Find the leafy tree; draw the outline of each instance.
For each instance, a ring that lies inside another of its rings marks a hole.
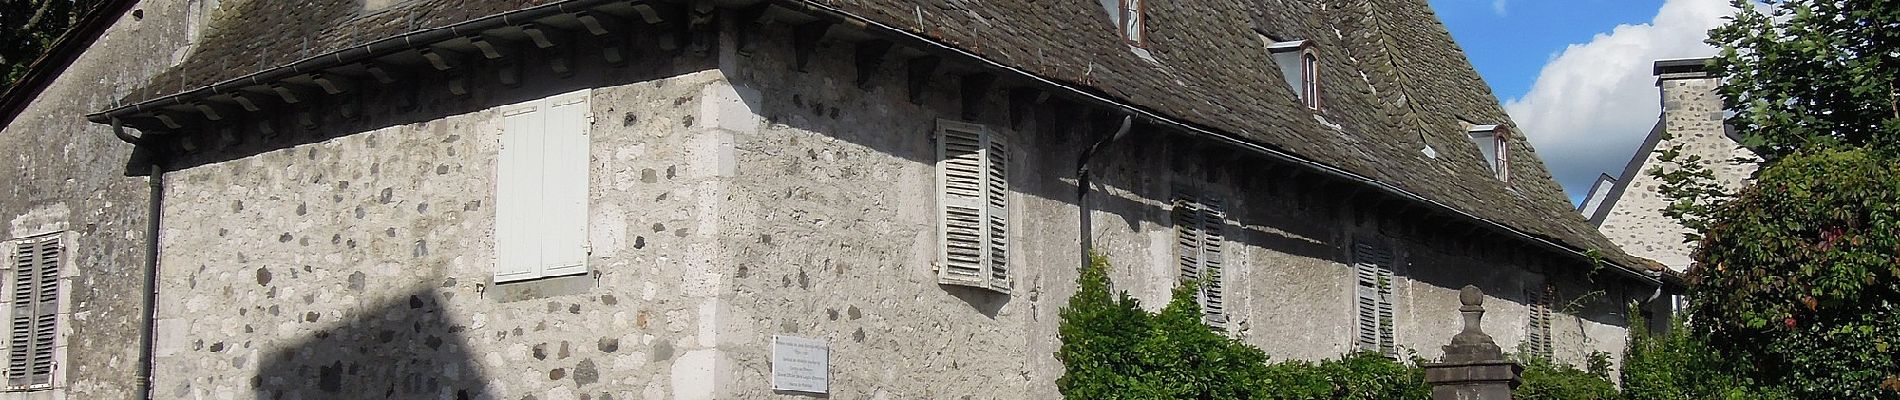
[[[25,74],[27,67],[61,35],[73,26],[85,11],[91,9],[100,0],[0,0],[0,27],[6,27],[0,30],[0,75],[0,87],[10,86]]]
[[[1691,270],[1690,311],[1696,329],[1745,379],[1786,390],[1799,399],[1900,399],[1900,323],[1900,163],[1874,150],[1817,148],[1792,153],[1762,169],[1754,183],[1714,211],[1711,224],[1693,257],[1697,265]]]
[[[1770,162],[1816,144],[1839,144],[1866,146],[1882,152],[1900,151],[1900,100],[1900,40],[1900,0],[1732,0],[1741,11],[1726,24],[1711,31],[1709,41],[1722,49],[1711,65],[1715,73],[1725,79],[1719,92],[1735,114],[1727,120],[1740,132],[1743,144]]]

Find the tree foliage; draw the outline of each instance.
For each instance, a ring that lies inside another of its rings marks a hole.
[[[1891,0],[1766,0],[1732,0],[1741,11],[1728,23],[1711,31],[1709,41],[1722,49],[1712,64],[1713,71],[1725,80],[1719,92],[1735,114],[1727,120],[1740,132],[1742,143],[1770,162],[1812,145],[1839,144],[1869,147],[1882,152],[1900,150],[1900,76],[1900,1]]]
[[[100,1],[98,0],[0,0],[0,28],[0,46],[0,87],[10,86],[24,75],[28,66],[61,35],[73,26],[84,12]]]
[[[1900,167],[1893,159],[1867,149],[1837,150],[1822,148],[1796,152],[1763,168],[1752,185],[1714,211],[1711,224],[1694,255],[1690,293],[1693,326],[1747,379],[1786,390],[1801,399],[1853,399],[1900,398],[1900,319],[1900,219]]]

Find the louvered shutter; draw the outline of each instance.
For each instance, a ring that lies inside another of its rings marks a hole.
[[[50,385],[53,367],[53,354],[56,343],[61,246],[55,237],[21,242],[16,249],[14,277],[12,314],[9,339],[8,388],[31,388]]]
[[[1222,267],[1224,263],[1224,236],[1222,232],[1226,217],[1217,200],[1199,197],[1189,194],[1177,194],[1172,206],[1177,236],[1176,247],[1179,282],[1200,281],[1201,286],[1196,291],[1196,300],[1203,310],[1205,323],[1216,328],[1223,328],[1227,318],[1224,301],[1224,289],[1222,285]]]
[[[559,276],[586,273],[586,243],[590,154],[587,117],[589,113],[588,92],[579,92],[549,98],[545,114],[542,136],[544,142],[542,206],[543,214],[541,236],[543,276]]]
[[[1006,147],[999,137],[981,125],[949,121],[939,121],[937,138],[940,217],[939,234],[942,246],[939,273],[940,283],[980,287],[1006,293],[1010,290],[1011,278],[1008,263],[1008,233],[1009,229],[1007,163]]]
[[[1200,280],[1201,257],[1203,240],[1201,236],[1201,215],[1199,204],[1191,197],[1183,195],[1177,195],[1174,206],[1175,225],[1177,234],[1177,255],[1180,281]]]
[[[1218,329],[1224,329],[1227,319],[1226,309],[1224,301],[1223,270],[1225,263],[1225,238],[1223,233],[1226,217],[1218,199],[1204,198],[1201,205],[1202,215],[1201,219],[1202,225],[1201,233],[1202,239],[1202,278],[1204,282],[1202,289],[1202,306],[1207,324]]]
[[[1356,344],[1361,351],[1374,351],[1390,355],[1395,353],[1394,343],[1393,276],[1392,269],[1393,257],[1389,249],[1362,242],[1354,244],[1354,262],[1356,278],[1356,303],[1357,315]]]
[[[985,234],[989,243],[987,264],[989,268],[989,284],[992,289],[1002,293],[1010,292],[1012,280],[1008,263],[1009,239],[1009,221],[1008,200],[1009,188],[1007,176],[1007,150],[1000,136],[986,129],[982,135],[987,151],[983,156],[988,169],[985,182],[987,205],[984,216],[988,222],[988,230]]]
[[[1551,336],[1551,308],[1552,294],[1548,286],[1525,289],[1525,297],[1529,307],[1530,315],[1527,325],[1526,342],[1529,351],[1535,355],[1547,359],[1551,358],[1554,352]]]
[[[543,122],[542,104],[536,101],[503,110],[503,130],[497,172],[495,244],[497,253],[497,261],[494,272],[494,282],[500,282],[538,278],[544,269],[540,264],[542,257],[541,236],[538,231],[541,226],[541,198],[544,182],[540,171],[544,164],[545,144],[541,137]]]
[[[984,182],[986,164],[983,158],[982,129],[940,121],[938,143],[939,172],[940,234],[943,249],[941,260],[940,279],[943,283],[976,286],[983,286],[986,280],[985,222],[983,215],[987,209]]]

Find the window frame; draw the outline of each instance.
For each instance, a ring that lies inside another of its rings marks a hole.
[[[1304,106],[1315,112],[1323,112],[1325,107],[1322,80],[1323,69],[1315,47],[1310,40],[1277,41],[1273,38],[1262,35],[1268,51],[1296,99]]]
[[[1118,24],[1119,34],[1128,45],[1138,48],[1147,48],[1148,44],[1146,28],[1146,0],[1118,0],[1118,10],[1120,17]]]
[[[1492,150],[1491,154],[1484,154],[1483,147],[1480,147],[1480,156],[1492,170],[1496,179],[1507,183],[1511,182],[1510,153],[1510,146],[1512,133],[1509,127],[1502,125],[1469,125],[1466,130],[1469,137],[1475,145],[1482,146],[1489,145]]]

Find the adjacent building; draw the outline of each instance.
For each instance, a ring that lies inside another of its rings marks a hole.
[[[844,2],[599,0],[382,1],[111,0],[4,99],[3,174],[9,325],[7,386],[0,398],[140,399],[149,372],[151,398],[730,399],[826,397],[845,399],[1056,399],[1058,311],[1074,290],[1077,266],[1091,249],[1111,259],[1116,287],[1158,308],[1178,281],[1201,280],[1206,323],[1283,359],[1319,359],[1361,350],[1432,358],[1457,329],[1457,288],[1474,283],[1491,296],[1485,330],[1518,351],[1580,364],[1591,352],[1621,353],[1631,304],[1645,307],[1680,284],[1655,264],[1623,252],[1571,209],[1533,151],[1423,0],[1106,2],[863,0]]]
[[[1672,201],[1659,192],[1664,182],[1651,172],[1673,170],[1676,166],[1661,160],[1663,150],[1679,149],[1681,163],[1694,157],[1714,174],[1717,185],[1738,190],[1755,171],[1757,163],[1734,160],[1759,160],[1753,152],[1741,146],[1733,128],[1725,123],[1727,109],[1717,91],[1720,81],[1706,69],[1707,58],[1657,60],[1653,70],[1662,99],[1660,119],[1617,177],[1602,175],[1577,209],[1607,237],[1629,254],[1659,262],[1675,273],[1685,273],[1692,264],[1691,255],[1695,247],[1685,239],[1691,231],[1663,212]]]

